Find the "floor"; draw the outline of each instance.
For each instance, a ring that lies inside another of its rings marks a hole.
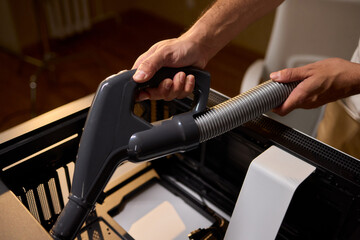
[[[54,55],[49,61],[48,69],[40,72],[37,82],[36,95],[36,102],[33,106],[31,102],[29,82],[31,76],[37,72],[39,68],[25,62],[14,56],[0,50],[0,80],[1,84],[0,97],[0,132],[27,120],[34,116],[43,113],[96,91],[98,85],[105,77],[124,69],[130,69],[137,57],[157,41],[178,36],[184,31],[183,27],[147,13],[137,10],[131,10],[124,13],[117,19],[112,19],[93,25],[91,30],[65,40],[51,42],[51,48]],[[241,80],[245,71],[251,63],[262,56],[232,45],[229,45],[216,55],[206,68],[212,75],[211,87],[229,96],[237,95]],[[25,54],[38,58],[42,56],[39,46],[32,46],[24,50]]]

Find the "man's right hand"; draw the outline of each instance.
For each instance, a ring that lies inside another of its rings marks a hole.
[[[140,83],[145,82],[152,78],[159,69],[163,67],[175,67],[173,68],[191,66],[200,68],[204,68],[206,64],[201,52],[201,48],[194,42],[188,40],[183,36],[178,38],[170,39],[159,42],[155,44],[147,51],[140,56],[138,58],[132,68],[137,70],[133,77],[134,81]],[[148,99],[154,100],[163,99],[168,101],[176,98],[180,99],[186,97],[193,91],[195,84],[195,79],[193,75],[187,75],[183,72],[178,72],[173,79],[164,79],[157,88],[148,88],[139,93],[137,100],[141,101]]]

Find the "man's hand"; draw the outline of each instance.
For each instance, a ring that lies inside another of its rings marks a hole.
[[[195,43],[185,39],[185,37],[178,37],[180,38],[166,40],[159,42],[154,45],[145,53],[138,57],[132,69],[138,68],[133,77],[134,81],[141,83],[149,80],[161,67],[179,67],[192,66],[200,68],[205,68],[206,63],[201,52],[201,47]],[[175,98],[183,98],[187,96],[193,91],[195,84],[195,79],[193,75],[186,76],[185,72],[180,72],[175,75],[173,79],[166,79],[161,82],[157,88],[150,88],[140,92],[137,98],[141,101],[146,99],[159,100],[157,99],[171,100]]]
[[[309,64],[302,67],[286,69],[276,72],[270,74],[270,78],[275,81],[284,83],[301,80],[302,81],[291,93],[282,105],[272,111],[282,116],[287,114],[296,108],[302,108],[306,109],[315,108],[330,102],[356,94],[360,93],[360,64],[354,63],[338,58],[330,58],[328,59]]]

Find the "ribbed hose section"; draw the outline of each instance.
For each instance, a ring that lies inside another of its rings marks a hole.
[[[200,134],[200,142],[204,142],[210,139],[220,135],[235,128],[248,121],[253,119],[270,110],[280,105],[289,95],[293,89],[297,86],[299,82],[284,83],[280,83],[269,80],[239,95],[213,107],[207,112],[195,118],[195,122],[199,128]]]

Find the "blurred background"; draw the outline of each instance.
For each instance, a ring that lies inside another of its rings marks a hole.
[[[209,0],[180,0],[176,1],[156,0],[0,0],[0,132],[12,127],[33,117],[95,92],[98,85],[104,78],[125,69],[130,69],[137,57],[155,43],[164,39],[177,37],[192,25],[203,11],[213,2]],[[269,39],[274,17],[274,11],[250,26],[213,58],[206,68],[212,75],[211,87],[231,97],[238,94],[241,80],[248,66],[257,59],[264,57]]]

